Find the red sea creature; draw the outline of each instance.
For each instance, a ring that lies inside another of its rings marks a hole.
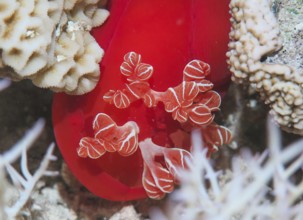
[[[105,55],[101,63],[101,77],[97,86],[91,93],[81,96],[55,95],[53,106],[53,118],[56,140],[66,162],[76,177],[92,192],[100,197],[112,200],[132,200],[147,197],[160,199],[167,193],[171,192],[178,181],[178,168],[187,168],[186,162],[190,157],[190,131],[194,128],[200,128],[204,141],[210,152],[216,151],[218,147],[230,141],[230,130],[216,124],[213,120],[215,111],[219,110],[221,100],[220,96],[213,88],[220,93],[225,91],[228,85],[230,76],[227,67],[225,54],[227,49],[229,27],[228,0],[114,0],[109,2],[110,18],[102,27],[93,30],[93,34],[98,42],[105,51]]]

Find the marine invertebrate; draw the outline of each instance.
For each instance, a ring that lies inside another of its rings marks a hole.
[[[17,198],[11,198],[11,195],[6,194],[5,188],[0,190],[5,190],[1,194],[1,209],[4,209],[1,217],[5,217],[7,219],[15,219],[23,207],[29,199],[34,188],[36,184],[42,176],[49,175],[57,175],[59,172],[51,171],[47,170],[49,162],[57,159],[52,153],[54,148],[54,144],[51,144],[48,149],[38,168],[33,175],[30,173],[27,166],[27,151],[38,137],[42,131],[44,124],[44,120],[40,119],[36,123],[27,133],[23,138],[19,141],[9,150],[5,152],[0,155],[0,174],[2,178],[2,186],[8,184],[4,176],[4,170],[5,168],[12,182],[14,187],[18,188],[18,194],[19,194]],[[19,158],[21,157],[20,161],[21,173],[18,172],[11,164]],[[13,201],[6,201],[10,199]]]
[[[114,105],[118,108],[127,108],[132,103],[139,99],[143,99],[144,103],[147,107],[156,107],[160,101],[163,103],[166,111],[172,113],[173,119],[181,123],[189,121],[193,124],[198,125],[204,125],[209,123],[213,118],[212,112],[218,110],[220,103],[220,98],[219,94],[211,90],[214,84],[204,78],[209,75],[210,69],[209,65],[199,60],[193,60],[186,65],[183,71],[183,82],[174,88],[169,88],[163,92],[158,92],[150,88],[150,84],[148,82],[153,73],[153,68],[150,64],[141,63],[141,55],[134,52],[129,52],[124,57],[124,61],[120,67],[121,72],[127,79],[126,88],[121,90],[111,90],[103,96],[104,101]]]
[[[99,46],[89,32],[92,28],[101,25],[108,15],[107,11],[100,8],[100,4],[98,0],[88,1],[84,0],[66,1],[57,0],[53,1],[43,0],[36,1],[32,0],[25,0],[19,1],[14,0],[1,2],[1,8],[0,23],[1,27],[0,34],[0,47],[1,51],[0,60],[0,76],[6,76],[16,80],[27,79],[31,79],[35,85],[44,88],[50,88],[55,91],[63,91],[70,94],[82,94],[91,91],[95,86],[99,78],[100,73],[98,64],[103,54],[103,50]]]
[[[105,55],[100,65],[103,74],[96,88],[90,93],[80,97],[73,97],[62,94],[55,95],[53,107],[53,118],[57,142],[64,157],[75,176],[92,192],[104,198],[115,200],[131,200],[148,196],[159,199],[173,190],[174,182],[178,182],[176,167],[186,167],[185,158],[189,157],[190,143],[189,132],[194,126],[205,130],[205,140],[209,148],[209,152],[216,151],[218,147],[231,139],[229,130],[214,123],[214,114],[219,108],[221,97],[213,89],[223,93],[229,84],[229,75],[225,61],[228,39],[228,1],[167,1],[117,0],[110,2],[111,17],[102,27],[93,30],[93,34],[106,51]],[[209,26],[208,22],[221,21],[223,16],[226,20],[227,26],[220,30],[214,29],[206,34],[201,27]],[[220,16],[209,19],[212,10],[221,11]]]
[[[164,92],[157,92],[150,89],[150,85],[146,81],[152,76],[153,68],[148,64],[142,64],[140,61],[140,55],[133,52],[129,52],[124,57],[124,61],[120,67],[122,74],[128,76],[127,80],[131,83],[126,85],[127,90],[117,91],[112,90],[104,94],[103,99],[107,102],[114,105],[119,109],[123,109],[129,107],[131,103],[141,98],[144,100],[144,104],[148,107],[157,107],[159,101],[164,102],[164,108],[166,112],[172,112],[172,118],[180,123],[187,123],[197,127],[200,126],[203,133],[205,144],[208,148],[210,152],[218,150],[218,146],[228,143],[230,139],[230,133],[228,129],[217,125],[213,122],[214,116],[213,112],[218,110],[221,100],[220,95],[212,90],[213,84],[204,78],[209,74],[210,66],[198,60],[191,61],[185,68],[183,72],[183,77],[184,81],[178,86],[173,88],[169,88]],[[139,143],[138,135],[140,131],[139,127],[135,121],[129,121],[122,126],[118,126],[107,114],[99,113],[95,118],[93,123],[94,137],[82,137],[77,152],[80,157],[96,159],[102,156],[107,152],[117,152],[122,156],[129,156],[136,152],[139,145],[144,163],[143,178],[142,176],[143,186],[149,197],[156,199],[160,199],[167,193],[171,192],[174,187],[174,181],[178,180],[176,170],[181,167],[186,168],[187,166],[185,160],[191,157],[189,152],[185,150],[176,148],[164,148],[156,144],[149,138]],[[166,165],[164,166],[155,161],[155,157],[159,156],[163,157]],[[125,66],[130,67],[126,72]],[[182,145],[178,147],[187,147]],[[175,138],[171,138],[173,142]]]
[[[288,131],[302,134],[303,123],[302,118],[303,91],[302,86],[302,74],[295,69],[285,64],[274,64],[263,61],[265,57],[279,50],[282,46],[282,39],[279,33],[279,26],[276,18],[270,8],[270,1],[250,0],[246,1],[242,0],[232,0],[230,6],[232,29],[230,33],[231,42],[229,44],[229,51],[228,53],[230,69],[233,74],[233,80],[238,83],[250,84],[261,96],[271,108],[271,113],[282,128]],[[258,5],[261,7],[254,7]]]
[[[202,141],[200,133],[195,130],[192,135],[194,148],[193,159],[189,166],[189,171],[180,174],[181,187],[170,195],[164,212],[157,208],[151,210],[150,215],[151,219],[160,220],[186,219],[190,220],[199,219],[203,220],[222,219],[294,219],[298,220],[302,218],[302,211],[303,205],[302,201],[303,189],[302,175],[296,175],[296,171],[301,172],[303,164],[303,139],[286,147],[282,147],[281,142],[281,135],[279,129],[275,124],[268,119],[268,125],[269,141],[268,145],[269,149],[260,154],[254,155],[248,150],[243,151],[232,159],[232,163],[231,170],[223,171],[217,171],[207,156],[205,151],[201,150]],[[243,195],[236,199],[234,195]]]

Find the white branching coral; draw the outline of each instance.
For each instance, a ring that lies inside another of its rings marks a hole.
[[[48,171],[47,169],[49,162],[55,160],[56,158],[52,153],[54,148],[54,144],[51,144],[48,149],[38,168],[33,175],[28,169],[27,162],[27,150],[31,147],[33,143],[38,137],[42,131],[44,126],[44,120],[38,120],[34,126],[29,130],[23,138],[14,145],[11,149],[4,153],[0,155],[0,168],[1,184],[0,188],[2,192],[0,198],[1,203],[0,204],[1,215],[5,219],[12,220],[16,218],[26,203],[29,199],[34,188],[36,184],[41,177],[46,175],[50,176],[59,174],[58,172],[52,171]],[[12,198],[8,193],[6,189],[10,184],[5,180],[4,174],[5,168],[9,176],[14,187],[18,189],[18,195],[16,198]],[[21,173],[18,172],[11,164],[19,158],[21,155],[20,164]]]
[[[227,54],[231,72],[233,73],[233,80],[238,83],[250,84],[255,89],[259,92],[261,96],[271,108],[271,113],[282,128],[288,131],[303,134],[303,90],[302,86],[303,80],[303,75],[291,67],[283,64],[272,64],[262,61],[265,57],[279,50],[282,46],[282,40],[280,35],[278,22],[270,8],[270,0],[232,0],[230,4],[231,19],[232,29],[230,33],[231,42],[229,44],[229,51]]]
[[[82,94],[91,91],[95,86],[99,78],[100,72],[98,64],[103,56],[103,51],[89,32],[92,28],[100,25],[104,22],[109,12],[99,7],[105,1],[91,0],[11,0],[9,1],[0,1],[0,76],[8,76],[15,80],[20,80],[26,78],[31,79],[36,86],[44,88],[50,88],[55,91],[62,91],[71,94]]]
[[[167,208],[165,212],[155,209],[151,212],[152,219],[163,220],[173,219],[202,220],[261,219],[259,220],[282,219],[290,219],[297,220],[302,219],[303,213],[303,204],[302,200],[303,192],[303,181],[301,175],[296,175],[296,172],[302,172],[303,162],[303,140],[297,142],[289,146],[282,148],[281,144],[280,135],[278,128],[272,124],[269,124],[269,149],[260,155],[253,155],[248,151],[244,151],[240,155],[233,158],[231,170],[227,172],[216,171],[206,155],[206,151],[197,150],[202,146],[201,136],[197,133],[193,133],[194,153],[194,160],[188,172],[183,172],[181,182],[181,188],[173,193],[168,200]]]

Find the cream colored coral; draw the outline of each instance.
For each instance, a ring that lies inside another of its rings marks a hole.
[[[228,61],[230,69],[233,74],[232,78],[235,82],[240,83],[249,84],[259,92],[265,103],[270,105],[272,114],[277,122],[286,130],[297,133],[303,134],[303,88],[302,90],[303,75],[289,66],[282,64],[272,64],[262,61],[265,57],[279,50],[282,46],[282,40],[280,36],[278,22],[270,8],[270,0],[231,0],[230,7],[232,28],[230,34],[231,41],[229,44]]]
[[[91,91],[95,86],[99,78],[100,72],[98,64],[102,57],[103,51],[96,42],[89,32],[92,28],[102,24],[109,14],[106,10],[100,8],[101,3],[97,0],[0,0],[0,76],[8,76],[16,80],[20,80],[26,78],[31,79],[37,87],[48,88],[60,92],[62,91],[71,94],[82,94]]]

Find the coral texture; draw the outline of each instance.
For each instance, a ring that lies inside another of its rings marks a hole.
[[[151,211],[151,219],[160,220],[170,220],[181,219],[194,220],[198,219],[205,220],[209,220],[236,219],[234,220],[255,219],[267,220],[274,219],[291,219],[298,220],[302,218],[303,208],[302,198],[303,192],[303,184],[301,175],[296,175],[296,172],[301,172],[303,161],[303,141],[301,140],[283,149],[281,142],[281,135],[278,128],[271,123],[268,124],[269,140],[269,149],[259,155],[253,155],[248,151],[243,151],[240,155],[233,157],[231,170],[224,171],[215,171],[214,166],[206,156],[205,152],[200,150],[202,143],[200,134],[194,132],[192,136],[194,145],[193,162],[189,165],[190,171],[181,173],[181,188],[173,193],[168,201],[165,212],[155,209]]]
[[[47,187],[41,183],[42,186],[33,191],[31,198],[32,200],[31,206],[29,206],[27,211],[30,213],[28,218],[37,220],[54,219],[75,220],[77,219],[77,215],[73,209],[66,204],[66,202],[60,193],[59,188],[57,184],[51,187]]]
[[[53,155],[54,145],[53,143],[50,145],[45,155],[35,173],[32,175],[28,168],[27,157],[27,151],[32,145],[34,141],[38,138],[42,131],[45,123],[44,120],[40,119],[36,123],[26,134],[26,135],[7,151],[1,154],[0,155],[0,175],[2,180],[0,187],[1,194],[0,199],[0,216],[10,220],[16,219],[16,217],[20,215],[22,210],[27,202],[28,202],[35,187],[38,181],[44,176],[51,176],[58,175],[58,172],[54,171],[50,171],[47,169],[50,162],[56,160],[56,157]],[[22,171],[18,171],[12,165],[20,156],[20,170]],[[7,173],[10,178],[12,184],[8,183],[5,177],[4,168],[6,169]]]
[[[103,1],[91,0],[56,0],[52,1],[46,0],[40,0],[36,1],[32,0],[10,1],[2,1],[0,4],[1,11],[0,18],[0,76],[8,76],[15,80],[27,79],[31,79],[36,86],[44,88],[50,88],[56,92],[62,91],[71,94],[82,94],[88,92],[94,88],[99,78],[100,73],[98,64],[102,57],[103,51],[90,34],[89,31],[94,27],[101,25],[108,16],[108,12],[100,7]]]
[[[268,63],[263,61],[265,57],[279,50],[282,46],[282,40],[279,31],[278,23],[273,13],[270,9],[270,1],[252,0],[232,0],[230,5],[232,28],[230,35],[231,41],[229,44],[228,60],[233,76],[233,80],[238,83],[250,84],[252,88],[259,92],[261,96],[271,108],[271,113],[282,128],[288,131],[302,134],[303,128],[303,107],[303,100],[302,75],[295,69],[289,66],[282,64],[276,64]]]
[[[143,218],[140,218],[140,215],[136,213],[136,211],[133,206],[126,206],[124,207],[118,212],[112,216],[109,220],[126,220],[130,219],[135,220],[139,220]]]

